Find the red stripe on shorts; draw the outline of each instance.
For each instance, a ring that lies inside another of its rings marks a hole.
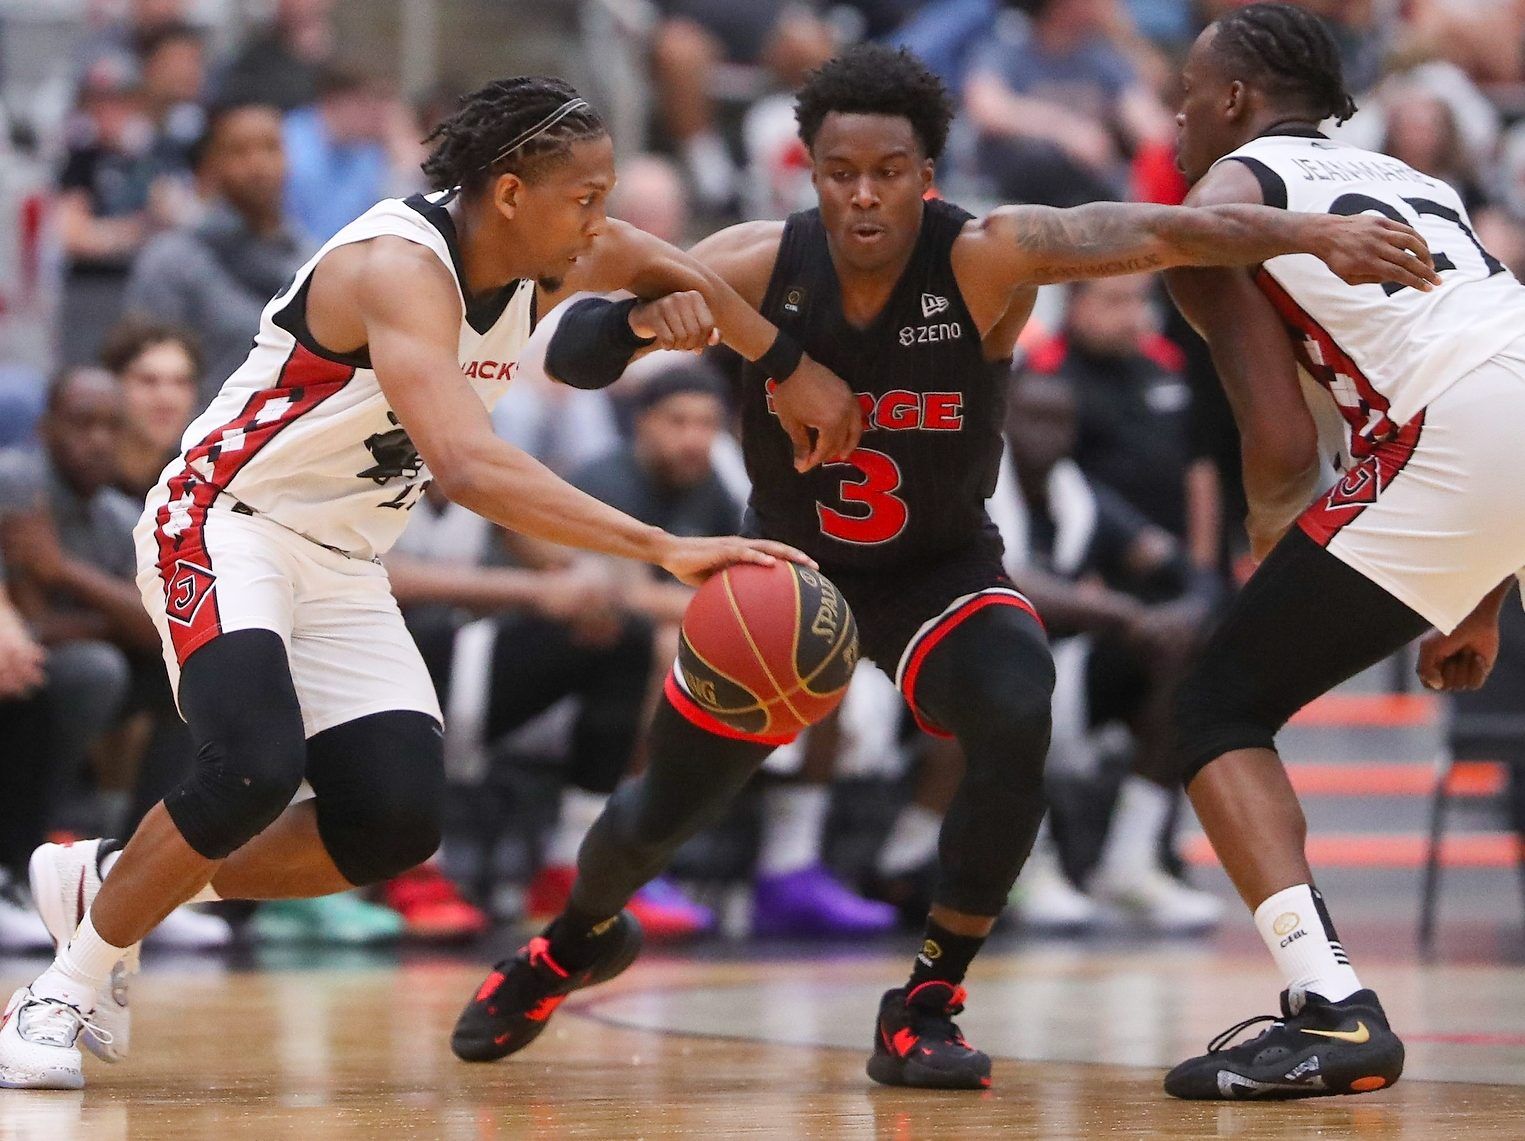
[[[343,388],[356,371],[354,367],[327,360],[296,344],[283,366],[275,384],[252,395],[238,416],[215,429],[186,452],[184,468],[168,482],[169,501],[156,512],[157,566],[164,586],[166,615],[177,661],[182,665],[191,654],[223,631],[215,593],[216,573],[204,539],[207,511],[235,476],[282,430]]]
[[[987,607],[995,605],[1013,606],[1031,615],[1042,626],[1042,619],[1030,602],[1017,593],[980,593],[945,616],[916,640],[900,682],[901,691],[919,728],[934,736],[950,738],[954,735],[937,726],[921,712],[915,699],[915,689],[920,670],[928,654],[955,629],[974,614]]]

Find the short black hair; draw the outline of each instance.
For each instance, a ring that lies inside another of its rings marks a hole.
[[[137,316],[127,316],[120,321],[107,332],[99,352],[100,363],[115,376],[120,377],[133,362],[147,350],[161,344],[171,343],[179,346],[186,354],[191,363],[193,376],[199,381],[203,361],[198,340],[191,332],[174,324]]]
[[[212,104],[207,110],[200,132],[189,148],[187,158],[193,171],[200,171],[209,153],[218,131],[232,116],[247,110],[263,110],[280,117],[281,111],[275,104],[255,99],[231,99]]]
[[[1315,121],[1330,118],[1342,123],[1357,111],[1356,104],[1346,88],[1338,48],[1328,27],[1316,14],[1287,3],[1255,3],[1228,13],[1215,22],[1217,33],[1212,46],[1236,77],[1240,75],[1278,100],[1305,110]]]
[[[811,148],[827,113],[888,115],[908,119],[927,158],[938,160],[943,150],[955,110],[943,82],[909,51],[872,43],[856,45],[810,74],[796,97],[796,113],[800,136],[807,148]]]
[[[205,47],[205,34],[200,28],[193,24],[183,21],[170,21],[147,30],[134,37],[134,46],[139,60],[146,61],[166,45],[178,42],[193,42],[199,47]]]
[[[422,168],[434,189],[477,189],[493,176],[511,172],[530,180],[548,167],[567,159],[574,142],[603,137],[608,130],[599,113],[585,104],[556,119],[557,113],[580,98],[573,86],[555,77],[531,76],[497,80],[462,98],[457,110],[433,129],[423,142],[434,145]],[[554,118],[554,122],[536,134],[535,127]],[[527,133],[534,133],[519,146],[512,144]]]

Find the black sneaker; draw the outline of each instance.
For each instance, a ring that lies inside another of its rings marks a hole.
[[[1286,990],[1281,994],[1282,1018],[1266,1015],[1246,1020],[1223,1032],[1209,1044],[1207,1053],[1178,1064],[1164,1079],[1165,1092],[1177,1098],[1207,1100],[1271,1099],[1279,1100],[1371,1092],[1394,1084],[1402,1073],[1405,1047],[1390,1027],[1375,993],[1365,988],[1334,1004],[1310,991],[1297,1003]],[[1272,1024],[1255,1037],[1237,1045],[1228,1045],[1236,1034],[1266,1020]]]
[[[969,1045],[951,1018],[962,1012],[966,991],[943,981],[929,981],[909,990],[900,987],[884,993],[875,1027],[874,1052],[867,1064],[867,1073],[874,1081],[887,1085],[950,1089],[978,1089],[990,1086],[991,1060],[987,1055]]]
[[[541,1033],[555,1009],[574,991],[614,978],[632,964],[641,949],[642,935],[639,924],[628,911],[622,911],[611,927],[599,936],[601,945],[598,961],[579,971],[564,970],[550,955],[548,941],[542,935],[531,939],[512,959],[499,962],[460,1015],[452,1035],[451,1047],[456,1056],[465,1061],[496,1061],[524,1048]]]

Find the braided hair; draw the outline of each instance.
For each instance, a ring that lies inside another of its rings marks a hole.
[[[437,125],[423,141],[433,146],[421,168],[435,190],[459,186],[468,192],[478,189],[492,177],[512,172],[529,181],[570,156],[572,143],[604,136],[608,131],[599,113],[581,100],[573,86],[555,77],[527,76],[497,80],[462,98],[456,112]]]
[[[927,158],[935,160],[941,155],[953,116],[953,106],[942,82],[908,51],[871,43],[856,45],[810,74],[797,96],[796,113],[801,139],[811,149],[827,113],[872,114],[907,118]]]
[[[1254,3],[1226,14],[1216,21],[1217,34],[1211,46],[1231,68],[1276,98],[1302,106],[1316,121],[1331,117],[1341,124],[1356,112],[1356,105],[1345,86],[1341,61],[1332,34],[1321,19],[1304,9],[1285,3]]]

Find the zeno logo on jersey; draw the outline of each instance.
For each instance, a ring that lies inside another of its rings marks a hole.
[[[962,339],[963,325],[956,323],[933,323],[916,326],[906,326],[899,329],[898,337],[900,344],[907,347],[917,344],[934,343]]]

